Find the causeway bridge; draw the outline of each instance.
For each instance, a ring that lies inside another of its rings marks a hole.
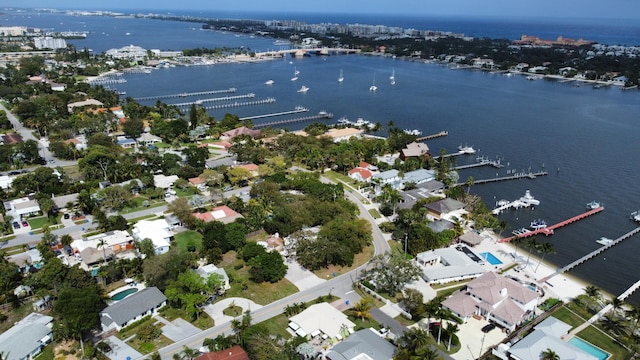
[[[281,50],[277,50],[261,52],[256,52],[255,56],[259,58],[270,57],[285,57],[288,55],[295,57],[301,57],[312,54],[319,55],[323,55],[352,54],[358,54],[362,51],[359,49],[337,48],[331,48],[324,47],[320,48],[301,48]]]

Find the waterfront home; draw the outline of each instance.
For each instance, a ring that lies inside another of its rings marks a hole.
[[[221,140],[225,141],[229,141],[238,136],[242,135],[246,135],[252,138],[252,139],[256,139],[260,134],[260,130],[255,130],[242,126],[222,133],[220,137]]]
[[[73,112],[76,108],[80,108],[89,106],[98,107],[103,107],[104,105],[103,103],[95,99],[87,99],[87,100],[75,102],[67,104],[67,109],[69,113],[73,113]]]
[[[472,316],[481,316],[494,323],[506,329],[512,331],[523,322],[531,319],[535,314],[535,309],[541,297],[539,293],[516,281],[493,272],[487,272],[466,284],[466,290],[455,293],[442,302],[442,306],[448,309],[465,322]]]
[[[472,246],[478,245],[485,239],[473,230],[462,235],[458,238],[459,241],[469,245]]]
[[[196,212],[191,215],[205,222],[215,221],[219,221],[225,224],[231,223],[235,221],[240,218],[244,217],[224,204],[223,206],[219,206],[208,212],[200,213]]]
[[[448,198],[426,204],[425,207],[428,211],[430,215],[437,219],[452,219],[453,217],[462,218],[462,215],[467,212],[464,209],[464,204],[461,202],[454,199]]]
[[[10,360],[33,359],[40,354],[45,345],[50,343],[53,337],[53,317],[33,312],[23,319],[17,322],[9,329],[0,335],[0,353],[3,354],[3,359]]]
[[[124,299],[114,303],[106,308],[100,313],[102,329],[105,332],[113,330],[119,331],[123,328],[132,323],[139,320],[148,315],[155,315],[159,309],[166,305],[167,298],[157,287],[148,287],[124,298]]]
[[[435,180],[431,180],[417,185],[416,189],[402,191],[401,196],[402,194],[403,200],[399,203],[399,208],[403,209],[412,208],[418,200],[434,197],[443,197],[442,191],[444,188],[444,184],[441,182]]]
[[[476,68],[494,69],[495,64],[493,59],[485,58],[476,58],[472,59],[472,66]]]
[[[237,345],[230,348],[215,352],[208,352],[201,355],[196,358],[196,360],[250,360],[247,354],[242,347]]]
[[[410,158],[428,157],[429,153],[429,148],[426,143],[417,142],[413,142],[408,144],[401,150],[400,155],[401,160],[405,161]]]
[[[403,183],[412,183],[418,185],[430,181],[435,180],[435,170],[419,169],[414,171],[406,172],[404,175],[403,180],[402,178]]]
[[[492,354],[501,359],[506,360],[512,359],[527,360],[539,360],[542,353],[548,349],[552,350],[557,354],[559,359],[566,360],[596,360],[597,358],[571,343],[563,340],[562,337],[569,333],[571,326],[556,318],[550,316],[534,327],[534,331],[530,333],[525,337],[514,343],[512,342],[501,344],[492,349]]]
[[[353,330],[355,324],[343,313],[328,303],[324,302],[312,305],[300,313],[290,318],[289,326],[287,330],[299,336],[305,337],[309,336],[312,338],[320,335],[324,338],[342,340],[343,337],[348,335],[349,329]]]
[[[106,55],[112,58],[117,59],[142,60],[144,60],[148,55],[147,50],[139,46],[136,46],[132,44],[130,45],[119,48],[113,48],[106,51]]]
[[[391,360],[396,350],[395,346],[381,336],[379,332],[371,328],[364,328],[350,335],[344,340],[334,346],[326,353],[325,358],[331,360],[359,359],[376,360]]]
[[[149,239],[152,241],[156,255],[163,254],[169,251],[170,244],[174,237],[174,234],[170,231],[170,227],[165,219],[159,219],[157,220],[140,220],[133,226],[132,233],[134,237],[137,241],[141,241],[145,239]]]
[[[422,277],[426,282],[439,284],[479,277],[487,271],[480,265],[464,253],[452,247],[447,247],[423,252],[416,255],[415,262],[422,271]]]

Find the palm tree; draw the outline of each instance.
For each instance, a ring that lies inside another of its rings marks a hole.
[[[426,346],[415,350],[415,356],[412,356],[411,359],[420,360],[441,360],[442,358],[436,350]]]
[[[637,306],[634,306],[630,309],[626,311],[625,312],[626,317],[634,322],[633,327],[633,331],[630,333],[635,333],[637,329],[638,325],[640,321],[640,306],[635,305]]]
[[[360,317],[363,322],[365,318],[367,319],[371,317],[370,311],[371,307],[372,307],[371,302],[368,298],[362,298],[358,303],[354,304],[354,310],[356,317]]]
[[[596,287],[592,285],[588,285],[585,289],[585,293],[591,301],[592,305],[597,303],[600,297],[600,290]]]
[[[536,237],[531,237],[533,238],[526,239],[526,244],[528,247],[528,251],[527,260],[525,266],[525,270],[528,265],[530,260],[530,256],[533,249],[535,249],[538,245],[538,243]]]
[[[459,329],[459,328],[458,324],[452,322],[448,322],[447,325],[446,331],[448,336],[448,340],[447,351],[450,352],[451,348],[452,339],[455,334]]]
[[[542,256],[534,272],[537,272],[538,268],[546,255],[556,253],[556,250],[554,246],[550,243],[545,241],[538,246],[537,250],[542,253]]]
[[[102,247],[103,251],[103,260],[105,264],[107,262],[106,255],[106,248],[107,243],[104,238],[101,238],[97,243],[97,247],[98,249]]]
[[[546,349],[546,350],[541,353],[541,360],[560,360],[560,357],[556,352],[549,348]]]
[[[609,302],[609,303],[612,307],[612,310],[614,317],[618,315],[619,310],[621,310],[623,305],[624,305],[624,301],[614,296]]]
[[[465,183],[467,186],[467,196],[470,193],[470,189],[473,184],[474,184],[474,180],[473,176],[469,176],[466,181]]]

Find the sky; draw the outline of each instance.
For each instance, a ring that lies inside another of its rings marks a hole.
[[[163,11],[180,10],[274,12],[283,12],[289,14],[297,12],[337,13],[404,14],[416,16],[422,15],[429,16],[498,17],[530,17],[636,19],[640,18],[640,0],[540,0],[532,1],[510,0],[341,0],[277,0],[273,1],[259,0],[115,0],[103,1],[76,0],[0,0],[0,8],[10,6],[68,9],[98,9],[109,10],[142,9]]]

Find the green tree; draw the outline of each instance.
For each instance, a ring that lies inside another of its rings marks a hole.
[[[364,273],[365,278],[371,279],[371,282],[375,284],[377,289],[388,293],[392,296],[403,289],[405,285],[421,276],[422,272],[415,263],[405,257],[403,253],[399,251],[392,251],[394,252],[377,255],[370,261],[371,265]]]
[[[372,307],[372,305],[369,299],[367,298],[362,298],[360,301],[355,304],[353,309],[355,316],[360,318],[363,321],[370,318],[371,316],[370,311]]]
[[[539,245],[537,250],[542,253],[542,256],[538,263],[536,267],[535,272],[537,272],[539,266],[544,259],[547,254],[551,254],[556,253],[556,250],[554,246],[550,243],[545,241]]]
[[[549,348],[545,349],[547,350],[542,351],[541,355],[540,353],[541,359],[542,360],[560,360],[560,356],[553,350]]]
[[[53,307],[53,312],[57,319],[56,328],[58,335],[64,338],[82,339],[84,333],[99,327],[100,323],[100,312],[104,307],[103,297],[99,287],[94,285],[81,288],[74,287],[70,284],[61,288]]]
[[[126,120],[122,126],[124,134],[128,137],[135,140],[141,135],[144,130],[144,124],[142,119],[136,118],[130,118]]]

